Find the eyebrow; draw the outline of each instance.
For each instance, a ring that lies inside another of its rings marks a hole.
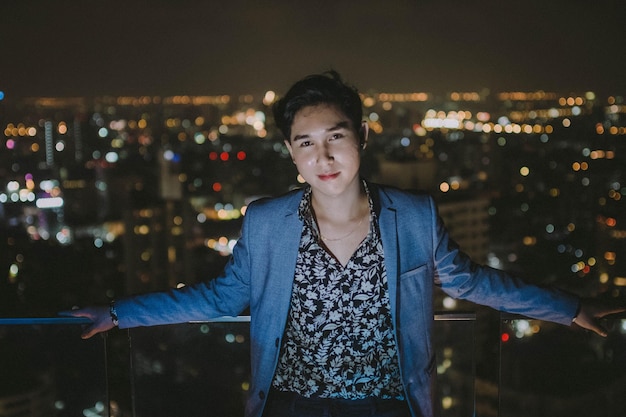
[[[340,121],[335,125],[327,129],[326,132],[332,132],[344,129],[349,129],[350,127],[350,122],[348,121]],[[309,138],[311,136],[308,134],[303,134],[301,135],[297,135],[291,140],[295,141]]]

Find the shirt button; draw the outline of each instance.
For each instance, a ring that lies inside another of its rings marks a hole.
[[[260,391],[259,393],[259,397],[262,401],[263,400],[265,399],[265,395],[264,391]]]

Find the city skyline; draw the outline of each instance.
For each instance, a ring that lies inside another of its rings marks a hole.
[[[124,227],[120,222],[125,212],[159,205],[163,199],[190,203],[188,216],[173,222],[201,227],[209,220],[230,220],[240,218],[248,201],[261,195],[276,195],[301,184],[273,123],[265,124],[270,97],[224,100],[225,96],[164,97],[106,97],[99,99],[27,99],[16,105],[4,130],[6,140],[0,156],[0,180],[6,180],[6,192],[0,192],[0,208],[5,208],[7,225],[22,226],[33,241],[53,239],[63,245],[71,244],[74,235],[85,235],[79,229],[104,222],[102,229],[87,227],[84,232],[95,238],[88,246],[102,247],[105,239],[111,242],[131,230],[140,237],[152,227],[144,225]],[[626,107],[590,96],[564,97],[557,94],[500,94],[487,102],[472,94],[452,95],[444,102],[434,103],[418,93],[364,96],[365,117],[372,132],[363,173],[368,179],[409,189],[425,189],[442,201],[463,201],[462,209],[469,207],[468,196],[496,223],[509,215],[526,219],[519,230],[507,224],[511,240],[521,253],[544,244],[566,261],[552,277],[586,274],[596,270],[597,257],[589,256],[594,238],[579,238],[598,227],[618,230],[615,239],[622,239],[620,202],[626,193],[619,169],[624,128],[619,121]],[[472,238],[484,232],[461,229],[468,225],[485,223],[484,219],[460,225],[459,234],[473,239],[465,249],[476,259],[500,267],[504,259],[517,264],[518,253],[488,256],[486,243]],[[197,241],[211,250],[227,253],[232,241],[227,235],[216,235],[214,239]],[[39,216],[18,216],[21,209],[32,210],[36,212],[59,211],[58,221],[39,221]],[[138,212],[139,217],[161,222],[172,216],[172,209]],[[619,264],[614,274],[617,287],[625,286]],[[452,206],[441,209],[463,219],[463,212]],[[527,276],[551,276],[543,266]],[[613,262],[614,255],[595,254]],[[576,207],[576,213],[562,212],[567,207]],[[611,276],[603,274],[600,281],[606,284]],[[527,226],[532,223],[536,230],[530,234]],[[531,251],[540,258],[546,251]],[[509,246],[495,244],[496,251]]]
[[[362,90],[397,91],[479,91],[487,88],[496,91],[530,91],[539,90],[571,92],[595,91],[599,94],[625,94],[626,82],[620,71],[626,62],[626,50],[620,45],[626,34],[624,5],[614,0],[603,0],[595,3],[563,1],[544,3],[534,0],[524,4],[483,0],[479,5],[455,1],[399,1],[392,4],[364,1],[294,3],[278,1],[251,3],[240,1],[222,3],[188,0],[180,2],[154,1],[109,2],[105,4],[82,3],[65,0],[52,2],[29,0],[0,5],[0,56],[0,89],[6,97],[127,95],[226,94],[262,93],[266,88],[282,92],[295,80],[309,73],[333,68]]]
[[[201,323],[132,330],[132,350],[125,332],[110,332],[105,364],[99,366],[78,336],[78,321],[59,334],[55,326],[24,325],[23,317],[50,317],[75,305],[103,304],[125,295],[187,285],[219,275],[238,237],[247,203],[263,195],[275,195],[303,185],[269,113],[274,94],[234,95],[109,95],[93,98],[65,98],[8,99],[1,103],[3,136],[0,140],[0,231],[6,238],[1,240],[0,319],[4,318],[0,369],[9,376],[0,396],[0,404],[35,402],[44,396],[57,415],[126,415],[131,410],[167,416],[184,409],[187,415],[205,415],[208,408],[220,415],[220,407],[238,406],[249,386],[245,321],[227,328]],[[622,98],[587,94],[492,92],[487,99],[479,93],[455,93],[437,97],[423,93],[363,94],[364,116],[372,133],[363,156],[364,179],[410,190],[424,189],[432,195],[451,237],[475,260],[539,284],[553,285],[567,291],[614,301],[623,300],[626,287],[626,254],[624,157],[626,130]],[[466,409],[518,416],[549,411],[552,416],[596,416],[623,410],[624,387],[622,350],[626,325],[623,316],[611,320],[611,333],[606,339],[537,321],[500,316],[497,312],[434,293],[436,307],[444,313],[434,323],[438,341],[436,371],[442,395],[440,403],[446,417],[467,415]],[[44,390],[28,386],[30,375],[42,376]],[[94,365],[87,377],[78,372],[85,360]],[[224,347],[227,355],[207,348],[207,344]],[[127,367],[130,351],[137,366]],[[53,362],[54,373],[39,364]],[[452,320],[444,319],[447,311],[456,312]]]

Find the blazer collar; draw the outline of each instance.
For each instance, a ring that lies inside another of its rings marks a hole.
[[[398,244],[399,232],[397,224],[397,209],[392,199],[383,187],[376,185],[371,185],[372,194],[378,198],[378,201],[374,201],[374,205],[378,209],[380,233],[383,245],[388,286],[392,317],[395,323],[397,295],[399,287],[399,248]]]
[[[397,216],[397,208],[391,197],[387,192],[385,187],[372,183],[368,183],[375,211],[379,218],[379,225],[385,258],[385,263],[392,314],[395,320],[395,310],[397,297],[399,273],[399,258]],[[284,206],[283,214],[285,222],[276,232],[285,249],[283,265],[295,267],[301,234],[302,222],[298,213],[298,208],[304,192],[303,188],[288,194]],[[285,284],[292,280],[293,269],[289,269],[290,272],[285,274]],[[287,285],[287,289],[291,290],[291,286]]]

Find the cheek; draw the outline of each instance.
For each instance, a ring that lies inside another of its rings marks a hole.
[[[307,167],[312,166],[315,164],[315,159],[309,156],[301,154],[294,156],[293,160],[295,164],[298,169],[302,169]]]
[[[361,157],[360,155],[359,148],[352,148],[343,154],[344,158],[343,159],[352,163],[354,163],[359,162]]]

